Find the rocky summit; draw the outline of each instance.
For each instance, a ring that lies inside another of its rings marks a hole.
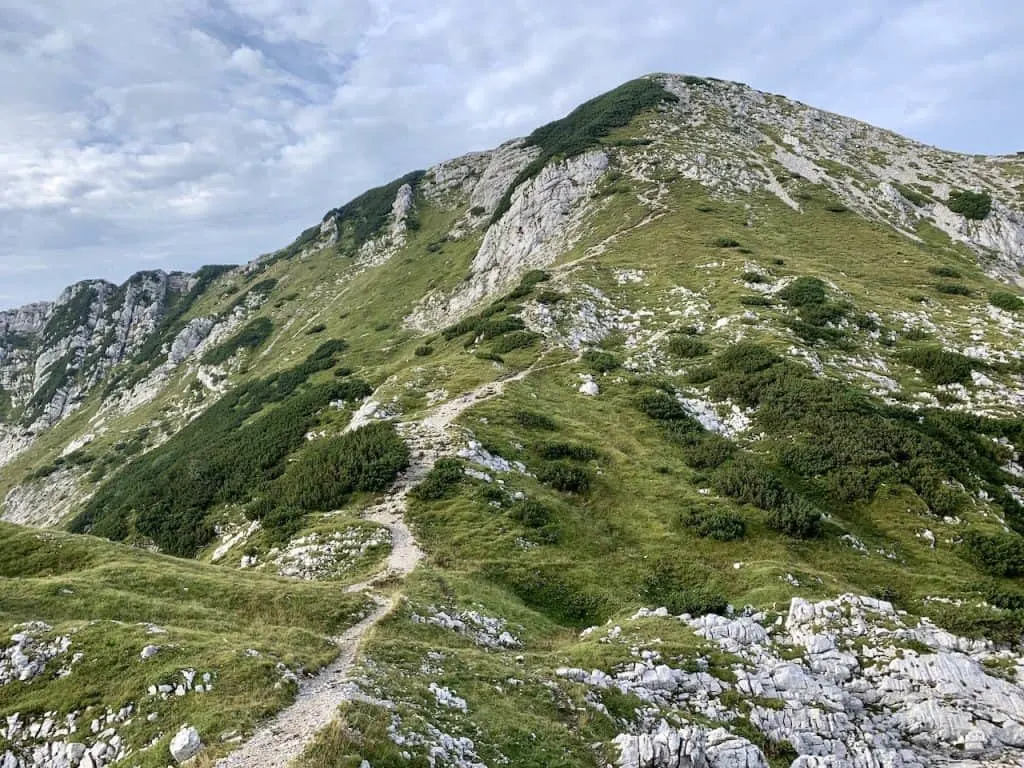
[[[691,76],[651,75],[622,85],[521,139],[408,174],[329,211],[290,244],[241,266],[211,265],[193,273],[141,272],[120,286],[94,279],[68,287],[56,300],[0,313],[0,768],[199,765],[328,767],[875,768],[1024,765],[1024,156],[959,155],[737,83]]]

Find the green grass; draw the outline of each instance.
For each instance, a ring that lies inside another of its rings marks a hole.
[[[325,638],[339,634],[356,621],[364,609],[363,598],[345,594],[341,585],[300,583],[157,555],[87,537],[34,531],[0,523],[0,633],[11,633],[16,623],[44,620],[56,634],[71,636],[67,658],[53,661],[42,676],[29,683],[13,683],[0,688],[0,713],[22,712],[23,717],[54,711],[61,716],[90,707],[118,709],[132,703],[139,714],[118,732],[136,751],[156,737],[158,746],[149,752],[137,752],[135,764],[149,768],[167,765],[167,742],[183,721],[195,725],[215,754],[224,752],[217,735],[228,730],[250,731],[258,720],[290,702],[295,686],[280,684],[279,661],[292,669],[316,670],[337,653]],[[213,691],[162,700],[147,696],[147,686],[180,680],[180,670],[189,668],[214,675]],[[75,652],[84,654],[68,676],[56,678],[55,673]],[[149,644],[160,646],[159,654],[144,663],[138,653]],[[167,633],[150,634],[148,624],[157,625]],[[152,711],[159,716],[153,723],[144,716]],[[81,715],[87,729],[91,715]]]

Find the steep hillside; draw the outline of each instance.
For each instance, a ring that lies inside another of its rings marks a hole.
[[[90,592],[70,613],[59,590],[111,583],[96,562],[139,562],[143,572],[302,602],[269,624],[296,628],[272,653],[294,653],[306,670],[326,661],[321,639],[354,623],[336,663],[305,682],[295,702],[264,727],[256,719],[282,708],[291,690],[254,688],[247,709],[163,710],[94,763],[131,751],[140,765],[166,765],[168,741],[187,720],[212,761],[236,745],[223,731],[254,734],[225,765],[309,766],[816,766],[1018,765],[1024,758],[1024,688],[1018,685],[1024,630],[1024,359],[1024,157],[960,156],[732,82],[662,74],[625,84],[524,138],[402,177],[332,210],[287,247],[238,268],[208,267],[194,275],[143,273],[121,287],[95,281],[70,287],[57,302],[0,314],[0,485],[4,520],[114,539],[3,528],[3,540],[91,553],[65,561],[50,548],[5,565],[0,624],[44,620],[52,629],[18,628],[0,663],[0,714],[59,721],[90,706],[142,708],[137,693],[69,666],[62,677],[4,681],[5,664],[30,643],[116,664],[138,663],[128,638],[98,650],[76,621],[164,622],[199,638],[174,662],[226,677],[248,674],[236,657],[207,655],[204,622],[167,614],[165,587],[141,578],[123,586],[123,602]],[[74,729],[17,727],[0,731],[0,766],[55,765]],[[238,602],[234,633],[243,645],[255,630]],[[337,720],[306,745],[341,704]]]

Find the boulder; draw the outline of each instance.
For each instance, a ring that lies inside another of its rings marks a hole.
[[[193,727],[184,724],[179,731],[172,739],[169,747],[172,758],[178,763],[182,763],[190,759],[199,753],[203,746],[198,731]]]

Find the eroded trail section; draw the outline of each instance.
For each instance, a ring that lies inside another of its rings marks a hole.
[[[366,581],[346,588],[350,592],[367,592],[377,605],[371,613],[336,640],[340,655],[315,676],[301,682],[295,701],[262,727],[238,750],[217,762],[217,768],[284,768],[301,755],[307,743],[334,718],[339,706],[352,699],[351,687],[346,685],[350,678],[361,642],[367,634],[398,602],[399,594],[388,600],[372,591],[374,586],[385,580],[403,577],[412,572],[423,555],[404,519],[409,491],[423,479],[440,457],[455,454],[456,441],[450,430],[452,423],[467,409],[501,394],[508,384],[521,380],[537,369],[536,365],[499,381],[489,382],[433,408],[420,420],[399,423],[397,427],[410,447],[410,463],[381,501],[367,508],[362,514],[363,518],[386,526],[391,533],[392,549],[382,570]]]

